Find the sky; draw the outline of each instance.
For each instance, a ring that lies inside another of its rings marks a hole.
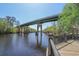
[[[0,2],[0,17],[11,16],[12,16],[16,17],[16,21],[17,19],[20,23],[21,24],[25,23],[36,20],[40,18],[47,17],[47,16],[56,15],[62,12],[65,5],[64,3],[15,3],[17,4],[11,3],[2,4],[4,3],[1,4]],[[43,29],[47,28],[47,27],[52,25],[52,23],[46,23],[44,24],[43,25]],[[36,25],[31,25],[33,26],[29,26],[36,29]]]

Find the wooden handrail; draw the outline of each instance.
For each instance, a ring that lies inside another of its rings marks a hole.
[[[53,41],[54,38],[50,36],[49,39],[49,44],[46,52],[46,56],[60,56],[60,55],[54,43],[54,39]]]
[[[52,52],[51,50],[52,54],[50,55],[56,56],[60,56],[60,55],[54,43],[53,39],[50,39],[51,48]]]

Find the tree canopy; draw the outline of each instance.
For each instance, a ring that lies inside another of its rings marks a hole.
[[[20,22],[16,20],[16,18],[15,17],[7,16],[4,18],[0,18],[0,31],[1,35],[3,33],[11,33],[18,32],[18,30],[15,26],[14,28],[14,25],[19,26],[20,24]],[[25,32],[36,32],[36,30],[26,26],[25,29],[26,29]]]
[[[66,33],[67,32],[69,32],[73,29],[71,28],[77,27],[75,26],[79,24],[79,4],[73,4],[75,3],[71,4],[66,4],[63,10],[63,11],[59,17],[58,24],[59,22],[59,26],[62,31]]]
[[[0,18],[0,33],[6,33],[9,32],[7,33],[12,32],[14,31],[14,26],[16,22],[16,18],[14,17],[7,16],[4,18]]]

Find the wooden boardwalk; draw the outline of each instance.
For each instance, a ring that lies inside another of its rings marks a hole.
[[[79,56],[79,41],[75,41],[71,40],[70,41],[61,43],[57,45],[56,46],[61,56]]]

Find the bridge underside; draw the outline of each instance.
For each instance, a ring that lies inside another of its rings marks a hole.
[[[54,15],[56,16],[51,16],[43,18],[38,19],[31,22],[30,22],[20,25],[20,27],[27,26],[37,24],[41,23],[40,24],[48,22],[57,21],[58,19],[58,15]]]
[[[40,32],[40,47],[42,46],[42,24],[48,22],[57,21],[58,19],[58,15],[54,15],[56,16],[44,17],[46,18],[41,18],[37,20],[30,22],[17,26],[18,29],[19,27],[19,29],[22,33],[22,30],[25,30],[25,27],[31,25],[37,24],[37,31],[35,35],[36,35],[37,41],[37,45],[38,45],[38,41],[39,37],[38,38]],[[40,28],[40,31],[39,30]],[[24,32],[25,32],[26,31],[24,31]],[[37,47],[38,47],[38,46],[37,46]]]

